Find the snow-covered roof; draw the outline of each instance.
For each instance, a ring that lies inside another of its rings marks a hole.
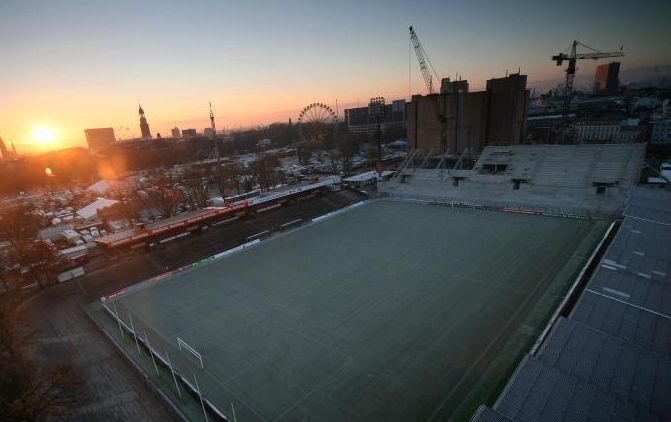
[[[93,218],[97,216],[97,211],[101,209],[106,208],[118,203],[117,200],[102,198],[100,198],[88,205],[83,208],[79,209],[76,213],[79,217],[86,219]]]
[[[342,181],[346,182],[364,182],[369,180],[378,178],[378,171],[369,171],[367,172],[358,174],[347,178]],[[383,178],[390,175],[395,172],[391,171],[384,171],[380,174]]]
[[[113,182],[111,182],[107,180],[100,180],[87,188],[87,190],[92,191],[100,195],[103,195],[110,191],[113,187]]]

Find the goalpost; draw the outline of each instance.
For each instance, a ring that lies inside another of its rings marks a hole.
[[[198,359],[200,365],[200,369],[204,369],[204,367],[202,357],[200,353],[198,352],[192,347],[180,338],[178,337],[177,336],[178,348],[181,352],[183,348],[193,355],[196,359]]]

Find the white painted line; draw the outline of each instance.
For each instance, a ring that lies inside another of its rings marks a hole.
[[[626,298],[630,298],[631,295],[617,290],[606,287],[602,287],[602,291],[603,290],[609,293],[615,294],[622,297]]]
[[[646,255],[642,252],[638,251],[632,251],[633,254],[640,256],[644,256]]]
[[[654,270],[651,272],[660,276],[665,277],[667,274],[663,272]]]
[[[604,297],[629,306],[654,314],[667,319],[671,320],[671,315],[669,315],[659,312],[653,310],[645,307],[630,303],[614,297],[592,290],[588,288],[584,290],[603,297]]]
[[[645,278],[650,279],[651,279],[651,276],[648,274],[643,273],[639,272],[636,274],[638,275]]]
[[[603,263],[608,265],[622,269],[626,269],[626,266],[619,264],[616,262],[610,259],[603,259]]]
[[[667,226],[671,226],[671,223],[668,223],[645,218],[628,215],[625,212],[624,216],[628,218],[636,219],[637,220],[649,222],[661,225]]]
[[[279,227],[285,227],[296,223],[302,221],[301,217],[292,221],[283,224]]]
[[[602,263],[601,267],[611,270],[616,271],[617,269],[618,268],[609,265],[603,264]]]
[[[641,232],[637,230],[631,229],[633,230],[630,230],[631,233],[636,234],[641,234]]]

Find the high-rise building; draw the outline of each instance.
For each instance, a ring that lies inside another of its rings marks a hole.
[[[140,122],[141,136],[143,138],[151,138],[151,134],[149,126],[143,109],[140,104],[139,109]]]
[[[518,144],[524,141],[526,134],[526,122],[529,97],[529,92],[526,88],[526,75],[515,74],[502,78],[487,80],[487,87],[486,91],[468,92],[468,82],[464,80],[449,81],[446,77],[441,84],[441,94],[423,96],[415,95],[407,105],[408,133],[408,144],[410,148],[431,150],[435,153],[446,152],[457,154],[466,153],[479,153],[487,144]],[[440,132],[445,129],[446,145],[442,145],[443,139]],[[444,121],[441,125],[441,117]]]
[[[612,63],[602,64],[596,67],[594,90],[595,94],[609,95],[613,95],[617,93],[619,88],[619,76],[620,62],[610,62]]]
[[[84,131],[89,149],[93,151],[99,151],[104,149],[108,147],[116,142],[116,140],[113,128],[99,128],[85,129]]]
[[[177,127],[175,127],[171,129],[171,134],[173,138],[180,138],[181,136],[181,132],[179,128]]]

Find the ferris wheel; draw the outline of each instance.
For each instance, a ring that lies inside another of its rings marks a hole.
[[[314,143],[322,142],[327,136],[335,130],[338,119],[336,114],[328,105],[321,103],[313,103],[303,108],[297,120],[298,132],[301,141],[305,142]]]

